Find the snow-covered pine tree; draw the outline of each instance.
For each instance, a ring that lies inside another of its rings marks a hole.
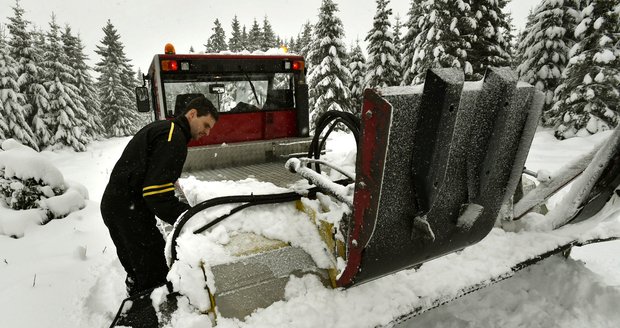
[[[226,41],[225,33],[217,17],[214,22],[214,25],[212,29],[213,32],[209,38],[205,47],[205,53],[217,53],[221,51],[224,51],[228,49]]]
[[[400,66],[402,62],[402,58],[403,42],[401,35],[402,35],[402,25],[400,15],[397,14],[395,18],[394,31],[393,29],[394,40],[393,44],[396,51],[394,55],[395,59],[398,64],[399,73],[400,71]],[[402,73],[400,73],[399,83],[402,81]]]
[[[190,47],[188,53],[191,53],[189,54],[195,53],[195,51],[194,47],[190,45]]]
[[[473,71],[467,55],[470,45],[461,34],[461,30],[469,27],[467,17],[471,9],[469,5],[461,0],[427,0],[421,5],[425,7],[423,11],[429,14],[422,16],[420,24],[420,32],[416,37],[414,44],[413,65],[411,69],[415,73],[413,84],[423,83],[427,69],[435,67],[455,67],[463,69],[466,77],[471,77]]]
[[[19,63],[11,56],[6,38],[6,31],[0,24],[0,139],[13,138],[38,151],[38,148],[34,133],[31,129],[27,120],[26,104],[24,95],[20,91],[18,80],[18,76]]]
[[[36,67],[36,75],[32,75],[35,79],[31,82],[30,87],[32,98],[33,103],[31,103],[33,111],[32,111],[29,119],[40,149],[41,148],[51,143],[53,126],[51,121],[49,120],[51,107],[50,104],[50,97],[44,84],[48,75],[46,67],[43,66],[44,55],[46,46],[45,35],[41,29],[36,28],[31,31],[32,47],[32,57],[34,60],[31,67]],[[20,85],[26,82],[20,77]],[[30,94],[26,93],[27,97]]]
[[[423,6],[421,2],[417,0],[411,0],[410,8],[407,14],[408,19],[405,25],[406,30],[405,35],[402,41],[402,45],[401,73],[402,71],[401,85],[412,85],[415,76],[415,72],[413,64],[413,60],[415,51],[415,40],[421,30],[421,25],[423,21],[423,18],[426,14],[425,9],[429,9],[427,6]]]
[[[561,139],[592,134],[617,126],[620,120],[620,6],[616,0],[590,0],[582,11],[582,22],[576,27],[574,35],[580,40],[569,51],[570,60],[564,72],[562,84],[556,89],[556,102],[552,109],[546,113],[546,120],[556,126],[555,133],[556,137]]]
[[[295,36],[291,36],[286,45],[290,53],[298,54],[299,52],[296,41],[294,37]]]
[[[278,41],[271,25],[269,21],[267,16],[265,16],[263,22],[262,31],[261,44],[260,48],[262,51],[266,51],[269,49],[279,46]]]
[[[243,26],[241,36],[241,46],[242,50],[247,50],[249,49],[248,40],[248,35],[245,24]]]
[[[237,15],[235,15],[232,21],[231,26],[232,31],[231,33],[231,37],[228,42],[228,46],[230,51],[235,52],[239,52],[243,50],[243,45],[242,34],[240,24],[238,20]]]
[[[547,111],[554,105],[554,91],[561,82],[562,74],[568,63],[568,52],[575,42],[574,30],[580,20],[579,0],[543,0],[535,9],[531,17],[532,18],[526,31],[519,51],[521,62],[517,68],[520,80],[530,83],[546,95],[543,112]]]
[[[365,88],[366,66],[366,61],[358,40],[356,40],[355,46],[350,49],[349,69],[351,73],[351,82],[349,85],[354,111],[361,111],[363,92]]]
[[[109,19],[103,29],[104,34],[103,38],[95,51],[101,57],[100,61],[96,64],[95,70],[100,74],[96,84],[101,104],[101,112],[103,115],[103,124],[106,130],[107,136],[126,136],[133,135],[139,128],[140,117],[135,109],[135,104],[133,90],[133,76],[136,74],[131,73],[131,79],[126,76],[131,71],[129,61],[124,53],[123,46],[120,40],[120,36]]]
[[[534,21],[534,16],[533,11],[534,10],[530,9],[526,20],[526,24],[524,29],[519,31],[517,35],[516,47],[515,48],[515,53],[513,57],[513,66],[519,66],[525,60],[526,50],[529,46],[525,43],[525,39]]]
[[[8,46],[6,42],[5,30],[0,23],[0,140],[6,139],[9,134],[9,129],[6,116],[6,112],[13,107],[21,106],[19,103],[20,99],[23,103],[23,95],[19,93],[19,87],[17,82],[18,76],[17,72],[18,64],[10,55]]]
[[[303,25],[301,35],[297,39],[297,47],[299,54],[303,56],[306,60],[306,64],[309,68],[311,65],[309,53],[312,45],[312,25],[310,21],[306,21]]]
[[[84,126],[86,135],[91,139],[97,139],[101,137],[104,132],[100,110],[100,104],[96,90],[94,85],[94,81],[90,73],[90,68],[86,63],[87,57],[84,52],[84,46],[79,36],[74,36],[71,32],[71,28],[67,25],[61,36],[64,51],[68,59],[68,66],[74,70],[75,84],[79,93],[83,99],[83,104],[85,109],[86,117],[80,118],[86,122]]]
[[[329,110],[336,110],[348,112],[353,112],[351,101],[351,93],[348,86],[351,79],[350,71],[345,64],[347,57],[345,45],[343,41],[344,33],[342,22],[337,15],[338,9],[333,0],[323,0],[319,12],[319,18],[314,28],[314,34],[310,56],[312,60],[317,60],[318,64],[311,66],[308,78],[309,82],[310,112],[310,121],[312,129],[320,116]]]
[[[263,34],[261,29],[256,19],[254,19],[253,24],[249,32],[248,31],[247,44],[247,49],[251,52],[253,52],[261,49],[262,44],[262,40]]]
[[[46,79],[44,85],[49,95],[50,111],[48,116],[43,119],[51,122],[52,132],[52,137],[48,146],[56,147],[63,146],[71,147],[76,151],[85,151],[89,138],[85,131],[88,127],[86,119],[87,114],[83,104],[83,99],[76,85],[75,71],[69,66],[69,60],[62,47],[60,36],[60,28],[56,22],[55,16],[53,13],[46,36],[47,44],[43,58],[42,66],[46,68]]]
[[[38,150],[37,142],[34,138],[34,134],[29,125],[26,119],[26,113],[24,109],[25,103],[24,95],[20,93],[18,81],[18,73],[19,63],[11,56],[7,42],[4,28],[0,27],[0,139],[13,138],[34,149]]]
[[[368,33],[365,39],[368,43],[367,52],[368,52],[367,69],[365,80],[366,85],[371,88],[378,87],[394,86],[399,84],[400,78],[400,64],[395,60],[397,50],[394,45],[394,36],[391,28],[390,17],[392,10],[388,8],[389,0],[376,0],[377,6],[372,28]]]
[[[469,23],[461,32],[469,43],[471,47],[467,51],[467,60],[471,63],[473,71],[472,79],[481,79],[484,75],[486,68],[490,66],[497,67],[510,66],[511,61],[510,54],[510,45],[505,38],[505,34],[510,28],[506,13],[503,12],[508,0],[470,0]]]
[[[510,61],[509,65],[514,71],[518,65],[514,58],[517,56],[518,40],[517,35],[516,28],[513,22],[514,20],[512,15],[507,15],[507,24],[510,29],[503,31],[504,39],[509,46],[508,50],[509,49],[508,53],[511,60]]]
[[[27,29],[29,22],[23,18],[24,10],[20,6],[17,0],[15,6],[12,7],[14,15],[8,18],[9,22],[7,25],[10,35],[8,42],[11,56],[18,61],[19,65],[17,70],[18,76],[19,91],[24,95],[26,103],[23,107],[25,117],[27,121],[32,128],[34,133],[33,137],[39,144],[39,140],[48,140],[50,136],[49,129],[46,124],[37,117],[37,113],[43,113],[47,111],[49,106],[48,95],[43,84],[43,70],[40,66],[41,57],[43,50],[39,48],[35,48],[32,35]]]

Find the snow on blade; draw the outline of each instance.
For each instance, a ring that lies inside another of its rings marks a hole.
[[[583,200],[588,194],[602,173],[606,162],[607,164],[612,156],[617,156],[620,146],[620,126],[614,132],[610,138],[596,154],[591,162],[582,175],[571,188],[564,201],[553,210],[547,214],[546,219],[549,223],[551,228],[557,228],[567,223],[566,220],[570,219],[577,211]]]

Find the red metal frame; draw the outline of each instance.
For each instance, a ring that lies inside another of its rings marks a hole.
[[[361,266],[362,252],[372,235],[376,221],[384,169],[387,152],[389,129],[391,122],[391,105],[385,101],[371,89],[367,89],[364,94],[364,101],[362,111],[362,135],[360,139],[360,145],[357,157],[356,176],[356,186],[354,194],[353,215],[352,214],[353,226],[348,237],[347,261],[346,266],[336,283],[340,287],[346,287],[352,283]]]

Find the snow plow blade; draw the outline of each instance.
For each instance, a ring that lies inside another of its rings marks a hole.
[[[357,158],[357,175],[352,217],[347,243],[347,265],[337,282],[338,286],[350,286],[372,280],[403,269],[414,267],[424,262],[467,247],[483,239],[494,226],[501,206],[510,199],[518,184],[539,118],[544,96],[531,85],[517,82],[516,75],[508,68],[489,69],[483,82],[464,82],[463,73],[456,69],[433,69],[428,71],[423,90],[415,87],[398,87],[365,91],[362,113],[362,132]]]

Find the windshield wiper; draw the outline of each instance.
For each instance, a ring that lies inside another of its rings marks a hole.
[[[260,105],[255,88],[247,72],[244,71],[241,66],[239,66],[239,70],[244,74],[251,87],[251,89],[255,98],[256,102],[256,106],[258,106]]]

